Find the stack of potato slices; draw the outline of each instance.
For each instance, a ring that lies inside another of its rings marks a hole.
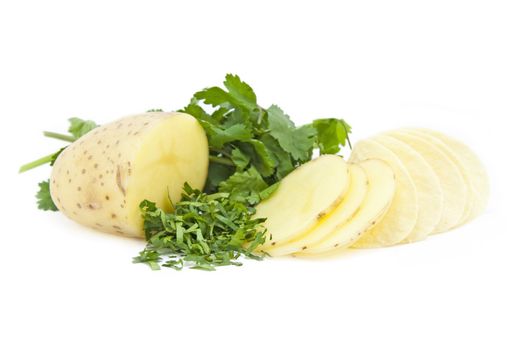
[[[489,197],[489,180],[483,165],[473,151],[461,142],[436,131],[424,129],[401,129],[384,133],[358,142],[354,147],[348,162],[336,155],[324,155],[298,168],[283,179],[277,191],[267,200],[257,206],[257,217],[266,218],[267,238],[265,244],[259,248],[272,256],[295,255],[316,255],[350,247],[361,248],[381,247],[423,240],[430,235],[447,231],[464,224],[473,219],[484,211]]]

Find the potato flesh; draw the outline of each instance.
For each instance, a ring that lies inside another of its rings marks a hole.
[[[401,242],[409,236],[416,224],[418,215],[418,199],[415,185],[405,167],[396,155],[386,147],[370,139],[366,139],[358,142],[353,148],[349,162],[360,162],[369,159],[379,159],[385,161],[391,168],[395,174],[396,182],[396,189],[394,197],[388,211],[380,222],[372,229],[365,234],[356,242],[354,246],[362,248],[369,248],[387,246],[393,245]]]
[[[365,171],[358,165],[352,164],[347,166],[349,167],[349,185],[348,190],[342,201],[332,212],[325,216],[311,229],[302,235],[284,244],[270,247],[265,251],[272,256],[281,256],[296,253],[300,251],[305,251],[310,247],[320,242],[328,236],[339,226],[350,220],[363,202],[368,190],[368,180]]]
[[[424,138],[404,131],[392,131],[387,134],[405,143],[410,146],[420,154],[430,165],[438,177],[443,193],[443,211],[440,220],[432,232],[437,233],[444,232],[458,225],[464,213],[467,200],[467,185],[460,171],[453,161],[435,145]]]
[[[266,241],[260,248],[261,250],[284,243],[303,234],[311,228],[324,216],[331,212],[343,199],[349,185],[348,176],[348,166],[342,158],[334,155],[323,155],[316,159],[302,165],[284,178],[275,193],[268,199],[257,205],[255,218],[267,218],[264,224],[267,230]]]
[[[316,255],[339,249],[346,248],[356,242],[360,237],[365,238],[367,234],[382,218],[387,213],[396,193],[396,181],[394,173],[388,164],[380,160],[373,159],[360,162],[359,165],[364,171],[368,180],[366,196],[356,212],[347,220],[335,228],[326,238],[314,245],[302,251],[300,255]]]
[[[488,175],[484,166],[476,154],[466,145],[462,142],[435,130],[423,129],[414,129],[416,131],[439,140],[448,146],[453,153],[458,162],[461,163],[464,172],[470,183],[472,195],[471,211],[462,219],[461,225],[473,219],[483,212],[487,205],[490,193],[490,187]]]
[[[139,207],[140,202],[145,199],[155,202],[163,209],[170,209],[169,197],[174,201],[178,201],[182,190],[182,184],[186,181],[195,188],[202,188],[207,177],[208,151],[206,135],[197,121],[189,115],[181,113],[163,113],[155,112],[124,118],[98,128],[85,135],[70,146],[61,154],[54,165],[51,180],[51,192],[53,199],[63,213],[81,224],[103,231],[133,237],[143,237],[142,222]]]
[[[411,147],[400,141],[385,134],[381,134],[372,139],[376,141],[395,153],[407,170],[416,188],[418,199],[418,216],[416,224],[412,231],[404,241],[407,242],[413,242],[425,239],[434,229],[441,219],[443,208],[443,194],[439,180],[436,174],[425,159]]]

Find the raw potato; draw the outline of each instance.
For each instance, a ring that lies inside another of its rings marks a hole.
[[[381,134],[372,139],[376,141],[395,153],[407,170],[416,188],[418,199],[418,217],[417,222],[411,233],[404,241],[407,242],[413,242],[423,240],[431,234],[441,219],[443,208],[443,194],[439,180],[436,174],[425,159],[411,147],[400,141],[385,134]]]
[[[422,129],[415,129],[425,135],[429,135],[438,139],[450,147],[450,148],[459,159],[463,166],[472,188],[473,200],[470,214],[465,217],[464,223],[468,222],[476,217],[484,211],[487,205],[490,193],[490,188],[488,175],[484,166],[476,154],[467,146],[463,143],[453,138],[434,130]]]
[[[443,193],[443,210],[441,218],[432,233],[437,233],[444,232],[458,225],[464,213],[467,200],[467,185],[459,169],[450,158],[435,145],[431,142],[422,137],[400,130],[388,132],[387,135],[391,136],[405,143],[410,146],[420,154],[428,163],[432,168],[438,177]]]
[[[396,178],[396,191],[390,207],[384,217],[376,226],[361,237],[353,246],[363,248],[370,248],[394,245],[406,239],[415,227],[418,216],[418,199],[415,185],[412,180],[405,167],[395,154],[387,148],[373,140],[366,139],[358,142],[353,148],[351,155],[350,162],[357,162],[369,159],[379,159],[385,161],[392,169]]]
[[[284,178],[275,193],[268,199],[257,205],[255,217],[266,218],[265,225],[267,229],[266,242],[259,248],[262,250],[288,241],[300,236],[313,227],[326,215],[332,211],[343,199],[349,185],[348,167],[345,161],[337,155],[323,155],[316,159],[302,165]]]
[[[369,183],[367,193],[364,200],[356,213],[342,224],[337,226],[330,235],[320,242],[302,251],[300,255],[316,255],[325,253],[330,251],[347,247],[351,245],[363,235],[363,239],[367,234],[384,216],[387,213],[396,193],[396,181],[393,170],[384,161],[372,159],[363,161],[359,165],[365,172]]]
[[[301,236],[287,243],[281,245],[269,247],[266,252],[273,256],[281,256],[307,250],[307,248],[318,243],[333,232],[337,227],[353,219],[353,216],[361,205],[368,191],[368,180],[365,171],[359,165],[349,164],[349,181],[350,185],[347,192],[344,196],[343,201],[331,212],[323,217],[323,218],[318,224]]]
[[[143,237],[143,228],[139,206],[140,202],[145,199],[156,202],[159,207],[165,210],[171,208],[170,199],[175,202],[179,200],[184,182],[188,182],[192,187],[202,189],[207,176],[208,160],[208,148],[206,135],[197,120],[188,114],[153,112],[124,118],[109,124],[98,127],[82,137],[62,152],[54,164],[51,179],[51,193],[53,200],[64,214],[81,224],[103,231],[133,237]]]

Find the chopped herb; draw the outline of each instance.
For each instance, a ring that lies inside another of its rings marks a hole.
[[[147,247],[132,260],[136,263],[145,263],[155,270],[161,266],[173,268],[178,270],[184,267],[206,270],[214,270],[216,266],[233,265],[243,265],[238,259],[242,256],[252,259],[261,259],[262,255],[255,253],[254,249],[264,242],[264,229],[261,224],[265,219],[251,219],[254,209],[239,202],[230,199],[230,193],[217,193],[209,195],[192,188],[186,183],[184,187],[184,192],[180,201],[174,205],[174,211],[170,213],[163,211],[150,201],[144,200],[140,205],[144,221],[144,229],[147,242]]]

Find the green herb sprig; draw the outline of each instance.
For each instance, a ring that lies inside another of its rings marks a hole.
[[[43,133],[45,137],[53,138],[71,143],[75,141],[88,132],[97,127],[95,122],[74,117],[69,119],[70,125],[68,129],[69,134],[63,134],[54,132],[44,131]],[[39,189],[36,195],[38,208],[42,210],[58,211],[58,209],[52,200],[49,187],[49,180],[46,180],[39,183]],[[61,147],[58,151],[23,165],[19,169],[20,173],[33,169],[42,165],[48,164],[52,166],[59,155],[67,147]]]
[[[318,119],[309,124],[297,127],[283,110],[275,104],[266,109],[258,105],[256,96],[252,88],[236,75],[227,74],[224,81],[225,89],[215,86],[196,92],[188,105],[181,110],[195,117],[206,131],[210,149],[210,161],[209,172],[204,192],[213,193],[218,191],[230,193],[233,200],[244,201],[250,205],[254,205],[261,200],[261,192],[268,188],[275,189],[278,182],[298,166],[310,160],[316,148],[320,154],[335,154],[346,144],[351,128],[344,120],[332,118]],[[266,191],[263,195],[271,194]]]

